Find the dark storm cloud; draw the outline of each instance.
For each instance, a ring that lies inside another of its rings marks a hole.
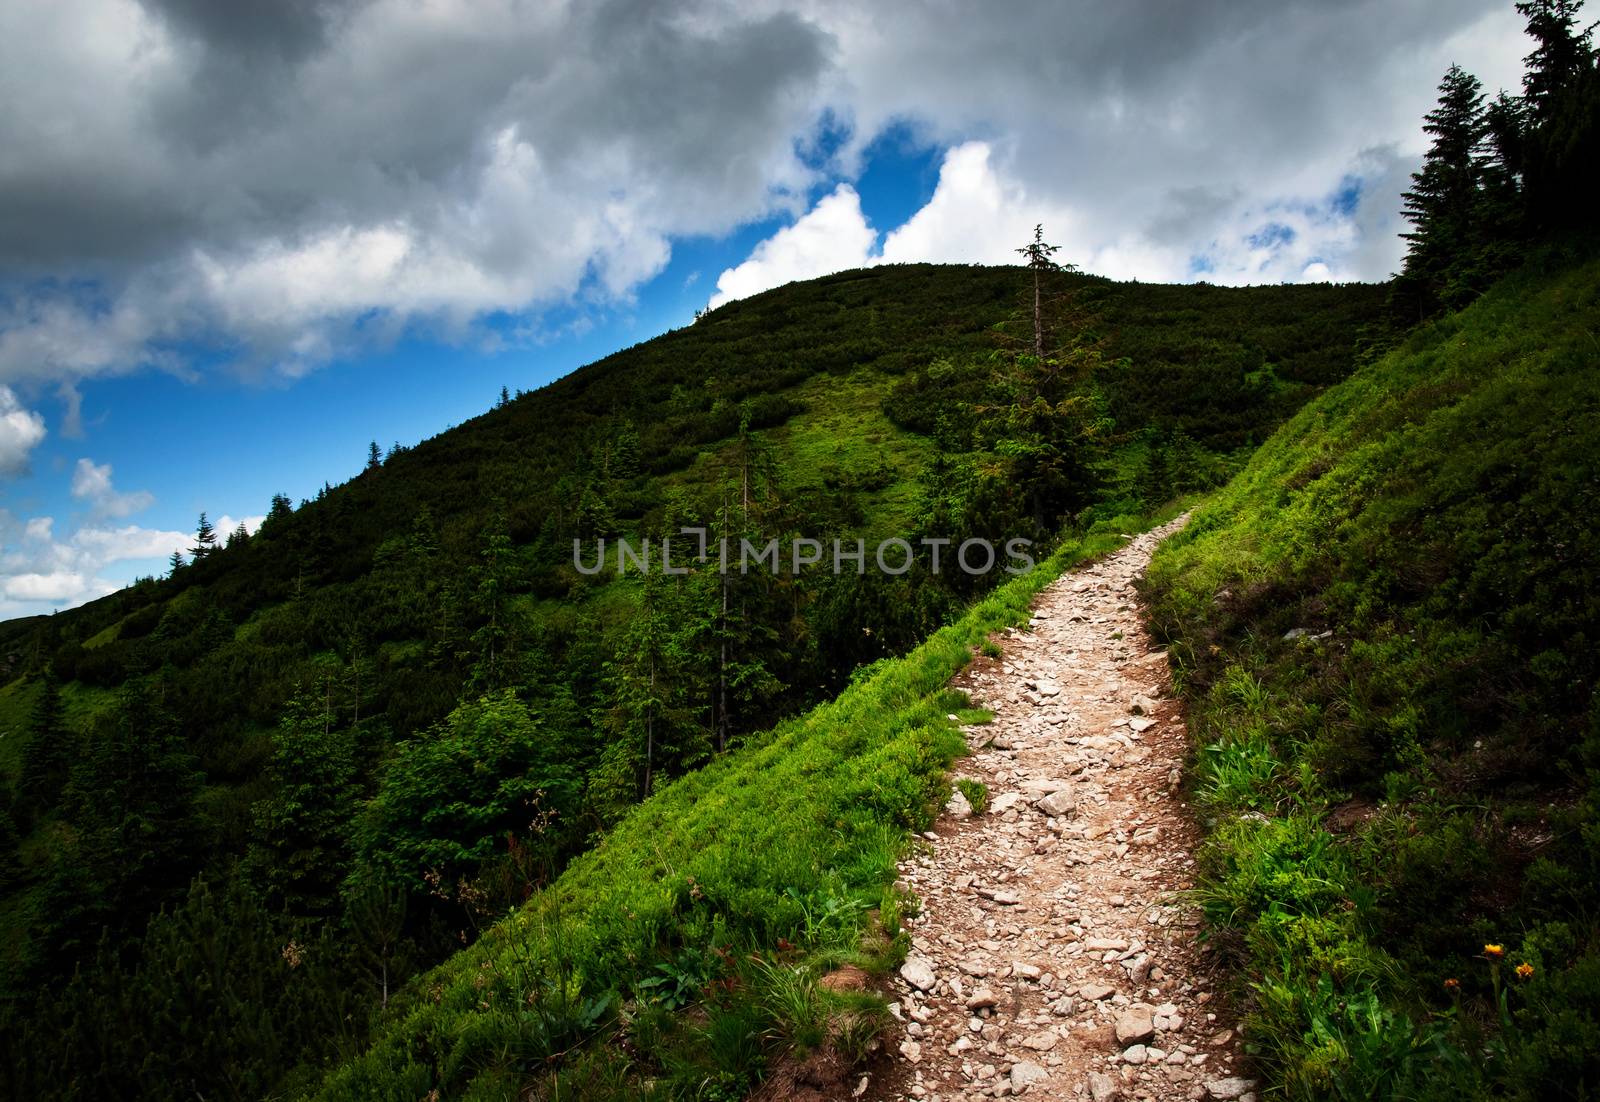
[[[197,37],[211,47],[239,54],[271,53],[286,58],[299,57],[324,43],[329,24],[350,4],[334,4],[325,0],[141,0],[142,6],[181,34]]]
[[[668,187],[689,182],[736,215],[761,206],[771,164],[809,119],[793,107],[824,66],[826,41],[822,31],[786,13],[697,30],[656,4],[613,2],[545,11],[522,5],[393,5],[145,0],[139,46],[76,62],[81,72],[52,75],[49,53],[13,59],[38,73],[30,91],[0,110],[0,132],[9,154],[0,170],[0,265],[35,273],[60,265],[144,261],[198,243],[226,248],[262,235],[291,235],[329,224],[429,217],[449,196],[469,187],[493,134],[514,123],[553,169],[602,153],[620,154],[631,171],[669,173]],[[95,119],[94,104],[28,103],[51,99],[52,82],[84,79],[87,68],[109,98],[110,118]],[[614,191],[636,190],[646,181],[617,179]],[[96,140],[119,114],[118,132]]]
[[[1521,52],[1498,24],[1495,44],[1470,29],[1510,0],[1148,0],[1129,4],[931,0],[867,9],[841,0],[551,3],[516,0],[232,0],[7,0],[0,20],[0,384],[66,380],[158,362],[171,342],[206,334],[298,372],[346,348],[350,318],[428,319],[459,329],[485,310],[528,310],[572,294],[585,279],[619,295],[660,269],[673,235],[718,232],[800,202],[817,179],[794,154],[826,111],[857,125],[841,166],[882,128],[899,122],[937,143],[987,139],[997,185],[1078,226],[1085,252],[1123,270],[1160,275],[1215,239],[1241,240],[1271,219],[1274,202],[1316,202],[1364,163],[1385,189],[1402,179],[1447,37],[1464,33],[1466,52]],[[1348,245],[1366,275],[1384,274],[1394,201],[1371,187],[1343,228],[1385,239]]]

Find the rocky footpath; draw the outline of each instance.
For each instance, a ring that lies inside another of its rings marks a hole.
[[[935,829],[901,868],[903,884],[921,900],[921,913],[907,923],[914,947],[894,982],[895,1014],[904,1024],[894,1068],[856,1086],[857,1097],[932,1101],[1017,1096],[1044,1099],[1255,1100],[1256,1086],[1239,1073],[1240,1048],[1196,935],[1199,919],[1181,896],[1191,885],[1196,832],[1178,792],[1187,739],[1177,704],[1162,697],[1169,681],[1165,652],[1150,649],[1133,589],[1158,542],[1183,524],[1184,517],[1134,540],[1117,553],[1062,578],[1040,594],[1031,624],[998,638],[1004,657],[976,662],[956,682],[997,718],[966,730],[974,754],[958,765],[958,776],[984,783],[990,804],[978,815],[957,788]]]

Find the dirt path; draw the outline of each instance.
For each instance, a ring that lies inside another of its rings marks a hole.
[[[993,724],[967,728],[974,755],[958,765],[958,774],[988,785],[988,812],[973,817],[962,799],[953,799],[922,852],[903,862],[900,875],[924,906],[908,925],[914,948],[893,985],[904,1030],[895,1066],[860,1091],[865,1098],[943,1100],[1025,1095],[1041,1099],[1253,1099],[1254,1085],[1236,1076],[1240,1054],[1235,1032],[1213,997],[1218,986],[1195,936],[1199,917],[1177,895],[1190,887],[1197,832],[1176,789],[1187,745],[1177,703],[1162,698],[1169,680],[1165,652],[1152,650],[1140,621],[1134,586],[1158,541],[1182,525],[1184,518],[1139,537],[1110,557],[1063,577],[1040,595],[1031,625],[1002,636],[1003,659],[977,662],[955,682],[997,715]]]

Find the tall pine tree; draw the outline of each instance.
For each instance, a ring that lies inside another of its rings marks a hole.
[[[254,809],[253,839],[247,864],[272,907],[300,916],[326,915],[332,910],[349,855],[349,826],[355,810],[355,760],[351,734],[335,722],[331,703],[326,692],[317,698],[297,696],[290,701],[273,739],[273,756],[266,773],[272,790]]]
[[[191,556],[197,562],[210,555],[217,550],[217,536],[214,528],[209,521],[206,511],[202,511],[198,519],[195,545],[191,550]]]
[[[1592,193],[1600,163],[1600,80],[1592,38],[1593,25],[1580,28],[1579,16],[1584,0],[1527,0],[1516,7],[1527,20],[1527,31],[1536,47],[1525,59],[1524,98],[1527,120],[1523,166],[1526,179],[1527,211],[1534,228],[1546,232],[1594,223],[1596,216]]]
[[[26,824],[31,825],[59,800],[67,775],[69,758],[59,683],[52,668],[47,667],[42,679],[38,698],[31,713],[28,741],[23,751],[18,790],[19,802]]]
[[[1404,194],[1404,215],[1415,227],[1403,236],[1411,243],[1396,293],[1402,302],[1421,316],[1464,302],[1481,290],[1477,261],[1484,238],[1482,216],[1482,187],[1486,170],[1485,141],[1488,131],[1482,86],[1475,76],[1452,64],[1440,84],[1438,105],[1425,116],[1424,130],[1433,138],[1422,167],[1412,178],[1412,188]]]

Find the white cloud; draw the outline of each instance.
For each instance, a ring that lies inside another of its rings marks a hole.
[[[30,452],[45,438],[46,431],[43,419],[38,413],[25,409],[9,387],[0,383],[0,477],[15,477],[27,472]]]
[[[152,367],[183,371],[193,363],[173,348],[208,348],[239,365],[294,376],[413,328],[452,340],[479,339],[472,326],[490,312],[532,313],[579,296],[621,303],[667,263],[670,235],[719,234],[792,205],[817,177],[797,156],[794,140],[816,119],[815,80],[826,63],[827,32],[789,12],[745,17],[729,6],[679,10],[618,0],[579,5],[420,3],[409,0],[213,7],[169,0],[17,0],[0,11],[0,275],[21,274],[0,297],[0,381],[61,382]]]
[[[114,591],[116,587],[103,582],[97,587],[93,581],[76,572],[58,571],[50,574],[26,573],[6,577],[0,585],[0,596],[9,601],[24,602],[43,602],[58,606],[65,602],[77,604]]]
[[[1020,264],[1016,249],[1030,241],[1034,225],[1043,224],[1046,240],[1063,246],[1058,259],[1111,278],[1168,281],[1202,278],[1214,283],[1237,284],[1361,279],[1369,266],[1371,212],[1337,194],[1290,197],[1270,202],[1253,201],[1241,195],[1192,197],[1189,203],[1202,208],[1210,237],[1187,237],[1185,245],[1169,244],[1115,225],[1095,223],[1068,205],[1036,196],[997,162],[994,148],[976,140],[947,150],[933,195],[905,224],[889,233],[878,250],[854,192],[843,185],[797,221],[758,244],[744,263],[722,272],[713,306],[797,279],[870,264],[914,262]],[[1355,164],[1362,171],[1379,172],[1384,159],[1371,153]]]
[[[95,570],[113,563],[132,560],[167,559],[173,551],[187,551],[194,541],[192,534],[130,526],[118,528],[82,528],[75,533],[68,548],[52,550],[68,559],[80,557],[85,567]]]
[[[717,290],[710,302],[711,307],[794,281],[869,264],[877,233],[866,223],[856,191],[847,184],[841,184],[794,223],[777,231],[774,235],[758,244],[748,259],[736,267],[723,272],[717,282]]]
[[[0,18],[0,384],[54,385],[149,368],[181,372],[218,358],[292,377],[412,329],[483,343],[485,315],[512,314],[511,334],[540,332],[539,312],[557,303],[623,302],[668,261],[671,242],[787,213],[797,221],[730,273],[715,302],[872,255],[872,229],[837,189],[809,212],[803,197],[853,174],[872,140],[897,124],[931,147],[950,150],[933,203],[882,241],[882,258],[1004,261],[1036,221],[1082,266],[1111,275],[1229,281],[1386,276],[1398,262],[1398,195],[1426,142],[1419,127],[1445,65],[1459,58],[1493,87],[1515,84],[1528,45],[1509,0],[1129,0],[1021,0],[969,13],[937,0],[874,7],[844,0],[687,0],[682,4],[330,0],[313,4],[198,4],[182,0],[9,0]],[[850,128],[846,144],[818,164],[821,119]],[[1361,180],[1354,211],[1328,202],[1349,176]],[[0,435],[0,471],[18,468],[18,444]],[[1295,233],[1266,247],[1248,243],[1271,223]]]
[[[110,464],[96,465],[90,458],[80,458],[75,467],[70,488],[73,497],[86,502],[91,506],[93,516],[97,518],[123,518],[148,508],[155,502],[154,496],[147,491],[117,492],[112,485],[112,468]]]
[[[228,539],[242,524],[248,534],[252,535],[257,532],[265,519],[265,515],[257,515],[236,519],[230,515],[224,514],[216,519],[214,526],[219,538],[219,542],[226,543]]]
[[[68,538],[56,538],[54,517],[38,516],[20,520],[0,507],[0,619],[42,613],[73,607],[115,591],[130,582],[134,571],[157,573],[174,550],[186,550],[194,540],[190,534],[129,525],[114,527],[91,523],[79,528]]]
[[[54,517],[38,516],[20,520],[0,507],[0,619],[74,607],[120,589],[132,581],[135,573],[160,574],[174,550],[187,556],[195,538],[192,533],[132,525],[84,524],[66,538],[56,538]],[[265,519],[261,514],[237,518],[225,513],[213,522],[221,544],[241,525],[253,534]],[[94,485],[100,470],[91,464],[82,482]],[[81,465],[74,473],[75,490],[85,469]]]
[[[1017,181],[1001,179],[991,164],[992,150],[987,142],[973,141],[950,149],[944,157],[935,191],[929,202],[901,227],[890,233],[883,244],[882,259],[887,262],[933,262],[1007,264],[1019,262],[1014,249],[1028,242],[1035,224],[1045,223],[1051,240],[1061,239],[1074,218],[1058,205],[1034,200]]]

